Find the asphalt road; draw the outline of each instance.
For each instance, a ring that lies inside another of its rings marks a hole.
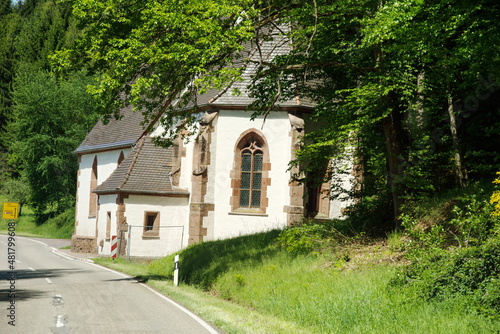
[[[42,334],[59,333],[80,333],[84,334],[97,333],[140,333],[211,334],[220,333],[197,316],[146,286],[123,274],[89,263],[70,259],[40,241],[17,237],[9,242],[8,236],[1,235],[0,243],[0,333],[38,333]]]

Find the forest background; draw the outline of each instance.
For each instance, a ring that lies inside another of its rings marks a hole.
[[[500,168],[499,145],[500,121],[498,105],[500,97],[499,38],[499,4],[494,1],[312,1],[225,1],[217,4],[202,0],[185,3],[163,2],[87,1],[2,1],[0,7],[0,85],[1,165],[2,188],[18,202],[31,204],[39,223],[74,207],[77,161],[72,152],[101,115],[112,116],[126,103],[133,103],[150,120],[162,112],[167,127],[181,118],[188,119],[197,110],[180,113],[168,112],[169,100],[183,93],[187,99],[204,90],[221,87],[240,77],[242,66],[234,66],[244,43],[265,39],[270,25],[290,26],[288,34],[292,42],[290,54],[278,57],[271,63],[261,62],[251,88],[255,100],[248,117],[267,113],[271,105],[296,95],[313,100],[317,105],[314,118],[323,125],[322,129],[306,136],[304,147],[293,164],[301,166],[309,182],[321,182],[323,177],[342,171],[341,166],[327,165],[327,161],[345,154],[347,145],[353,147],[358,176],[355,192],[346,194],[332,184],[332,196],[357,198],[353,211],[368,213],[374,218],[364,228],[385,230],[399,226],[401,209],[407,198],[426,196],[457,186],[464,187],[475,180],[491,180]]]
[[[318,251],[316,245],[330,242],[333,229],[347,235],[385,236],[390,231],[403,231],[408,248],[418,245],[420,263],[409,268],[402,282],[417,282],[420,274],[428,295],[440,295],[432,286],[465,294],[477,294],[477,304],[483,306],[488,314],[498,315],[500,304],[499,278],[500,238],[499,226],[500,195],[494,188],[496,172],[500,171],[500,22],[500,3],[492,0],[409,0],[267,1],[263,0],[215,1],[28,0],[15,2],[0,0],[0,172],[1,192],[8,200],[30,205],[39,227],[56,218],[60,228],[74,224],[77,157],[72,153],[98,119],[112,117],[129,102],[142,111],[147,121],[161,117],[167,130],[165,144],[175,135],[174,123],[195,120],[196,108],[179,110],[170,102],[189,103],[195,95],[239,79],[247,60],[240,60],[244,45],[272,38],[269,32],[278,30],[290,38],[290,53],[275,58],[272,62],[260,61],[250,90],[256,102],[249,108],[248,118],[267,114],[278,102],[299,96],[317,104],[313,117],[323,128],[305,136],[303,146],[290,168],[301,167],[300,179],[311,187],[345,171],[342,165],[327,162],[354,158],[357,182],[350,193],[332,183],[332,196],[356,199],[348,211],[348,220],[320,226],[314,221],[281,234],[282,246],[290,252]],[[451,271],[432,276],[440,265]],[[451,273],[464,271],[462,280]],[[430,220],[426,213],[437,212]]]

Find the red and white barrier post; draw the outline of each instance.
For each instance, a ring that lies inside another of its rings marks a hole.
[[[114,260],[117,256],[117,236],[115,235],[114,234],[111,238],[111,258]]]

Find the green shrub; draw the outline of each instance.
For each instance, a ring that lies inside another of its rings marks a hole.
[[[479,245],[485,242],[498,225],[500,221],[500,217],[496,217],[492,215],[494,207],[488,200],[488,195],[483,192],[482,194],[465,195],[447,200],[435,205],[436,209],[432,212],[419,212],[419,209],[415,209],[411,208],[401,215],[402,226],[409,237],[420,247],[445,247],[454,246],[463,247]]]
[[[428,199],[420,203],[411,203],[405,207],[405,212],[401,217],[403,227],[409,241],[405,245],[407,252],[407,258],[412,262],[391,282],[399,287],[404,286],[418,298],[445,300],[465,297],[470,307],[487,314],[498,315],[500,311],[500,288],[498,284],[500,280],[500,217],[493,216],[494,207],[489,201],[491,194],[477,183],[464,191],[457,190],[439,199]]]
[[[410,256],[412,264],[407,266],[391,283],[398,286],[405,286],[414,291],[417,297],[442,300],[457,295],[463,295],[470,296],[471,305],[488,313],[500,314],[500,288],[494,285],[499,283],[500,275],[500,238],[497,236],[478,246],[448,250],[437,248],[414,250]]]
[[[72,235],[74,230],[75,212],[75,208],[71,208],[58,215],[52,218],[48,219],[46,223],[37,226],[37,233],[38,233],[46,237],[65,239],[69,239]]]
[[[310,219],[306,219],[299,225],[290,227],[282,231],[277,239],[281,248],[294,255],[314,253],[318,253],[334,247],[344,237],[334,226],[336,221],[331,221],[320,223]]]

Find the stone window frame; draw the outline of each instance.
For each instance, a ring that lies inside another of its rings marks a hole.
[[[229,214],[262,215],[267,215],[267,209],[269,200],[267,196],[268,186],[271,186],[271,179],[269,175],[271,168],[269,149],[269,146],[263,132],[253,128],[243,132],[239,137],[234,148],[234,159],[233,168],[230,173],[231,181],[232,195],[230,199],[231,212]],[[240,207],[241,186],[242,164],[242,153],[251,141],[255,141],[259,143],[260,149],[263,154],[261,190],[260,207]]]
[[[158,211],[145,211],[144,214],[143,234],[143,238],[159,238],[160,222],[160,212]],[[150,218],[154,218],[151,222]]]

